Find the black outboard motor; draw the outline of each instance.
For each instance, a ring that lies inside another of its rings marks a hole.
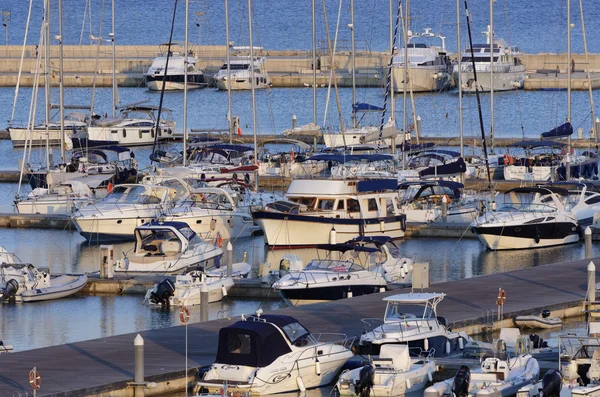
[[[532,347],[535,349],[542,348],[547,348],[548,346],[547,342],[543,340],[543,338],[536,334],[531,334],[530,333],[529,338],[532,343]]]
[[[541,314],[544,319],[549,317],[551,313],[551,311],[547,309],[543,310]]]
[[[543,377],[542,382],[542,389],[543,397],[559,397],[560,395],[562,384],[561,376],[559,372],[555,370],[548,370]]]
[[[0,290],[0,299],[7,300],[9,300],[14,299],[19,287],[18,281],[14,279],[10,279],[6,284],[5,288]]]
[[[360,397],[369,397],[371,389],[374,384],[374,377],[375,371],[373,365],[368,365],[360,369],[359,375],[359,379],[356,383],[355,388],[355,394]]]
[[[466,365],[462,365],[455,376],[454,381],[452,387],[452,392],[455,397],[463,397],[468,396],[469,387],[470,381],[470,370]]]
[[[172,281],[168,279],[165,279],[157,285],[154,291],[151,291],[149,299],[152,303],[159,305],[169,305],[169,298],[174,295],[175,287]]]

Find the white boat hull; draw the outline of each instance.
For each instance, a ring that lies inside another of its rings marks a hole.
[[[179,91],[184,90],[184,83],[182,82],[167,81],[166,84],[162,81],[158,80],[150,80],[146,79],[146,87],[151,91],[162,91],[164,85],[166,91]],[[187,88],[188,90],[201,88],[206,85],[196,83],[188,82]]]
[[[525,68],[522,64],[518,66],[511,66],[509,72],[499,72],[495,71],[493,74],[493,83],[494,91],[509,91],[523,88],[525,77]],[[480,92],[490,92],[492,85],[491,73],[477,70],[477,87]],[[462,91],[466,93],[475,93],[475,85],[473,81],[473,72],[462,72],[461,78],[463,84]]]
[[[152,220],[156,215],[156,213],[141,214],[135,217],[127,217],[126,215],[118,218],[100,218],[95,216],[77,217],[73,220],[77,229],[81,235],[91,242],[102,241],[113,241],[117,242],[122,241],[133,240],[135,228],[143,224]]]
[[[172,213],[164,219],[167,221],[175,221],[186,222],[195,233],[204,237],[214,237],[219,233],[223,239],[227,240],[242,237],[248,237],[259,228],[254,223],[249,215],[238,213],[230,215],[206,214],[194,216],[193,211],[182,213]]]
[[[88,127],[88,139],[92,141],[115,142],[123,146],[137,146],[152,145],[155,140],[155,128],[147,127],[140,128],[138,127]],[[174,127],[166,127],[162,126],[160,135],[158,137],[158,141],[166,140],[174,138]]]
[[[423,67],[419,68],[409,67],[408,70],[407,93],[411,91],[415,92],[435,92],[450,88],[452,83],[452,74],[445,71],[446,66],[432,68]],[[404,71],[403,67],[393,67],[392,74],[394,81],[394,88],[396,92],[402,93],[404,88]]]
[[[502,236],[479,234],[478,237],[482,244],[491,250],[508,250],[523,249],[538,248],[554,246],[575,243],[579,241],[579,236],[575,234],[562,238],[548,239],[541,239],[537,243],[534,238],[522,238],[506,236]]]
[[[26,290],[21,293],[20,297],[23,302],[29,302],[51,300],[62,298],[73,295],[83,288],[84,288],[87,283],[87,276],[83,275],[64,275],[55,277],[50,280],[51,286],[45,288]]]
[[[231,90],[251,90],[252,88],[250,78],[235,78],[235,76],[232,76]],[[219,90],[228,90],[227,80],[221,79],[216,79],[216,85]],[[270,82],[267,78],[264,82],[254,83],[254,89],[265,89],[270,86]],[[256,75],[255,80],[261,78]]]
[[[187,288],[183,288],[176,284],[175,293],[169,300],[171,306],[192,306],[201,304],[201,286],[198,284]],[[225,277],[223,279],[212,281],[207,284],[208,290],[208,303],[211,303],[220,301],[226,296],[226,292],[230,290],[234,283],[233,279],[230,277]]]
[[[539,328],[543,329],[558,328],[562,327],[563,324],[561,319],[556,317],[552,317],[544,318],[537,316],[529,315],[531,316],[518,316],[513,319],[516,325],[522,328],[529,328],[534,329]]]

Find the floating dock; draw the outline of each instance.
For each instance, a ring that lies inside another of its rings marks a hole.
[[[511,325],[515,315],[537,313],[546,308],[552,310],[552,316],[564,317],[582,314],[582,302],[586,296],[587,260],[580,260],[455,281],[438,283],[423,291],[444,292],[448,295],[438,307],[438,314],[445,317],[453,329],[463,329],[472,334]],[[28,378],[29,371],[35,366],[42,377],[42,387],[37,394],[45,396],[131,396],[134,373],[134,333],[8,354],[0,355],[0,393],[6,395],[18,392],[31,391]],[[145,381],[154,383],[153,388],[144,390],[146,396],[163,395],[192,385],[196,367],[210,365],[215,359],[219,330],[237,320],[237,318],[188,324],[188,366],[190,370],[185,375],[185,327],[180,326],[140,332],[145,342]],[[358,336],[364,331],[360,318],[383,316],[385,305],[382,298],[398,292],[386,292],[336,301],[283,309],[277,312],[293,316],[313,332],[343,333],[352,336]],[[504,307],[505,321],[495,321],[496,300],[499,287],[506,291],[507,298]]]

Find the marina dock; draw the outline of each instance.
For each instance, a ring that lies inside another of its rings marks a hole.
[[[447,296],[438,307],[438,315],[443,316],[454,329],[463,329],[472,334],[513,324],[511,318],[517,315],[538,313],[545,308],[552,310],[554,316],[564,317],[582,314],[582,303],[586,295],[586,279],[588,260],[566,262],[456,281],[437,283],[425,291],[445,292]],[[98,396],[102,395],[131,396],[134,370],[133,334],[121,335],[14,353],[0,356],[0,393],[7,395],[17,392],[31,391],[28,380],[28,372],[35,366],[42,377],[42,387],[37,394],[41,396]],[[182,390],[186,384],[191,385],[197,367],[210,365],[215,357],[219,329],[239,319],[238,318],[188,324],[188,378],[185,380],[185,327],[181,326],[140,332],[145,342],[145,381],[154,383],[144,391],[146,396],[159,395]],[[397,293],[394,291],[335,301],[282,309],[278,313],[294,316],[311,331],[341,333],[358,337],[363,331],[361,318],[383,316],[385,305],[381,298]],[[507,297],[504,307],[504,321],[495,321],[498,288],[504,288]]]

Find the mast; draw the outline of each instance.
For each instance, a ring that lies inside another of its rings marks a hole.
[[[62,0],[58,0],[59,22],[59,33],[57,38],[59,41],[59,85],[59,102],[60,124],[60,145],[61,163],[65,164],[65,146],[64,113],[64,92],[63,69],[63,48],[62,25]]]
[[[189,0],[185,0],[185,28],[184,59],[184,86],[183,109],[183,127],[184,131],[183,144],[183,166],[185,167],[187,164],[187,142],[188,138],[187,121],[187,101],[188,79],[188,50],[189,13]],[[165,81],[166,79],[166,73],[165,75]]]
[[[351,24],[350,28],[351,30],[351,34],[352,68],[352,124],[353,128],[357,128],[357,119],[355,110],[356,102],[356,80],[355,69],[356,65],[355,60],[355,37],[354,14],[354,0],[351,0],[350,4],[351,14]]]
[[[407,8],[404,16],[401,15],[402,21],[403,31],[404,53],[404,62],[403,85],[403,115],[402,146],[404,149],[405,144],[407,127],[407,91],[408,69],[408,63],[407,25],[408,23],[407,18],[408,8]],[[404,170],[406,166],[406,157],[403,153],[402,160],[402,166]],[[405,5],[408,6],[408,1]],[[402,13],[402,9],[400,6],[401,11]]]
[[[316,43],[316,21],[315,4],[316,0],[312,0],[312,53],[313,75],[313,123],[317,126],[317,98],[316,75],[317,66]],[[314,148],[315,153],[317,149],[317,138],[315,135],[313,138]]]
[[[112,32],[108,35],[111,39],[112,43],[112,103],[112,118],[115,119],[116,117],[117,95],[116,67],[116,54],[115,31],[115,0],[112,0]]]
[[[460,153],[461,157],[464,157],[464,151],[463,144],[464,146],[463,135],[463,119],[462,96],[462,58],[460,34],[460,0],[456,0],[456,15],[457,37],[457,51],[458,87],[458,91],[459,119],[459,126],[460,148]]]
[[[389,0],[389,34],[390,52],[390,56],[392,60],[392,64],[393,66],[394,48],[394,33],[393,10],[393,0]],[[393,127],[395,130],[395,100],[394,96],[395,92],[393,75],[389,77],[390,84],[390,110]],[[395,155],[396,151],[396,147],[395,136],[392,140],[392,150],[391,154]],[[392,74],[392,68],[387,72]]]
[[[50,92],[51,85],[50,68],[50,6],[50,0],[45,0],[45,6],[44,47],[44,84],[45,104],[46,148],[46,168],[48,172],[50,170],[49,137],[49,132],[48,128],[50,121],[50,107],[51,103]]]
[[[594,132],[595,142],[597,148],[598,142],[598,132],[596,128],[594,105],[592,86],[591,83],[589,54],[588,52],[586,35],[585,30],[585,22],[583,13],[583,9],[582,0],[579,1],[582,31],[584,47],[585,57],[587,67],[586,68],[588,84],[588,90],[591,109],[592,128]]]
[[[233,124],[232,109],[231,86],[230,50],[229,33],[229,21],[228,4],[228,0],[225,0],[225,14],[226,36],[226,50],[227,72],[227,89],[228,109],[228,113],[227,117],[228,121],[229,137],[229,141],[231,145],[233,142]]]
[[[571,14],[570,10],[571,6],[571,0],[567,0],[567,72],[568,70],[567,77],[567,122],[571,124],[571,76],[571,68],[570,64],[571,60]],[[570,165],[571,141],[571,137],[569,134],[568,141],[567,155],[566,168],[566,179],[569,180],[570,178]]]
[[[253,124],[254,150],[254,159],[256,165],[258,162],[257,137],[257,115],[256,110],[255,87],[254,60],[253,42],[252,25],[252,0],[248,0],[248,20],[249,30],[250,52],[250,62],[251,92],[252,102]]]
[[[494,152],[494,90],[494,36],[493,21],[494,23],[493,14],[493,4],[494,0],[490,0],[490,24],[489,28],[490,54],[490,153],[493,154]]]

